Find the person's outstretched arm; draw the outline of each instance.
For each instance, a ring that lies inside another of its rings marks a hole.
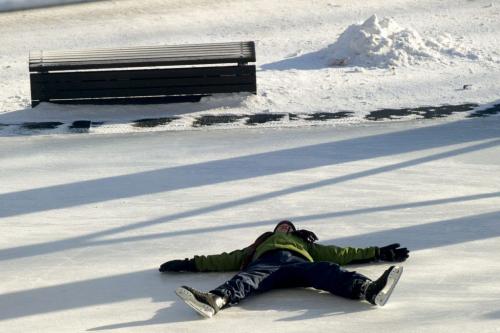
[[[206,255],[195,256],[192,258],[188,258],[181,260],[174,260],[168,261],[162,264],[159,269],[160,272],[198,272],[221,271],[235,271],[239,270],[245,256],[245,249],[241,250],[236,250],[229,253],[223,253],[215,255]]]
[[[405,248],[401,248],[399,244],[395,243],[384,247],[369,247],[365,248],[341,247],[330,245],[313,244],[309,250],[309,252],[315,261],[329,261],[341,265],[365,263],[377,261],[389,261],[393,262],[406,260],[409,256],[409,251]]]

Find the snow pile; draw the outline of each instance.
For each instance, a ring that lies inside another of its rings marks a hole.
[[[380,20],[374,15],[359,25],[355,24],[350,26],[342,33],[337,41],[328,47],[327,54],[329,65],[336,66],[353,66],[387,68],[414,65],[426,62],[437,62],[446,64],[456,57],[474,60],[479,59],[478,55],[455,42],[449,35],[443,35],[436,39],[424,38],[414,29],[402,27],[390,18],[384,18]]]

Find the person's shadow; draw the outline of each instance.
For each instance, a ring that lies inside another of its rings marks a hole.
[[[184,305],[180,302],[174,302],[172,306],[160,309],[155,314],[151,319],[112,324],[88,329],[87,331],[94,331],[109,330],[125,328],[146,326],[153,325],[158,325],[170,323],[183,322],[187,322],[196,320],[201,319],[201,317]]]
[[[286,313],[299,311],[300,314],[285,318],[277,319],[277,321],[293,321],[331,316],[336,316],[365,311],[373,310],[374,306],[370,305],[369,303],[346,299],[333,295],[329,293],[310,288],[294,288],[292,289],[285,289],[275,290],[258,295],[255,295],[234,306],[249,311],[260,311],[264,312],[270,310],[278,311]],[[158,310],[151,319],[112,324],[88,329],[88,331],[95,331],[116,329],[172,323],[195,321],[204,319],[186,305],[179,299],[174,300],[168,297],[169,301],[175,300],[171,306]],[[162,301],[167,300],[162,296]]]
[[[295,288],[293,289],[285,289],[273,290],[264,294],[250,298],[239,304],[239,307],[248,311],[266,311],[270,310],[294,314],[291,316],[278,319],[275,321],[300,321],[306,319],[310,319],[335,316],[373,310],[376,308],[369,303],[356,300],[352,300],[333,295],[328,292],[310,288]]]

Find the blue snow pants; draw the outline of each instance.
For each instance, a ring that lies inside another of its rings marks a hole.
[[[299,254],[285,250],[269,251],[263,255],[222,285],[211,291],[214,294],[228,298],[230,304],[235,304],[253,294],[280,288],[311,287],[329,292],[335,295],[353,299],[359,299],[361,285],[369,279],[365,276],[355,272],[345,270],[335,263],[327,262],[310,262]]]

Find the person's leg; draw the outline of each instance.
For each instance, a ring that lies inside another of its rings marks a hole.
[[[231,279],[215,289],[208,292],[203,292],[187,286],[183,286],[176,289],[176,293],[183,301],[197,312],[203,316],[209,318],[225,307],[238,302],[255,292],[260,291],[262,282],[266,280],[276,272],[282,264],[292,257],[288,251],[273,251],[264,255],[245,269],[237,274]]]
[[[336,264],[328,262],[300,262],[287,265],[283,265],[272,277],[262,282],[261,289],[274,288],[305,287],[311,287],[329,292],[336,295],[352,299],[359,299],[361,296],[361,287],[367,281],[371,280],[367,277],[354,271],[349,271],[342,268]]]
[[[232,278],[209,292],[218,295],[227,299],[227,304],[235,304],[254,293],[268,290],[269,283],[265,284],[266,288],[263,288],[263,282],[270,279],[280,268],[286,261],[289,258],[288,251],[275,251],[265,255],[249,265],[247,268],[233,276]]]
[[[392,266],[383,273],[377,280],[373,281],[367,277],[357,272],[345,270],[336,264],[328,262],[303,262],[283,266],[269,278],[265,280],[261,283],[260,288],[264,289],[268,288],[267,284],[272,284],[272,288],[285,287],[312,287],[321,290],[327,291],[333,294],[347,298],[354,299],[366,300],[372,304],[381,306],[385,305],[400,277],[403,271],[403,267],[396,266]]]

